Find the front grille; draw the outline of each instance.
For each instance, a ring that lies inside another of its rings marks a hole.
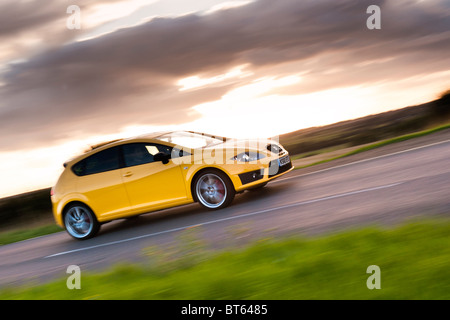
[[[269,163],[269,173],[268,177],[270,178],[285,172],[292,168],[292,162],[290,161],[286,164],[282,166],[279,166],[278,164],[278,160],[274,160]]]

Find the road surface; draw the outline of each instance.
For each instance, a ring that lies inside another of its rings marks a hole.
[[[115,221],[104,225],[97,237],[84,241],[73,240],[64,232],[58,233],[0,247],[0,287],[35,281],[45,281],[57,278],[66,279],[68,265],[78,265],[82,271],[92,272],[107,269],[117,263],[137,262],[150,258],[144,254],[147,248],[156,246],[162,248],[179,243],[181,235],[188,229],[196,229],[198,235],[214,248],[218,248],[245,243],[253,239],[295,234],[311,235],[370,225],[388,226],[410,220],[442,216],[448,217],[450,212],[450,140],[444,140],[366,159],[347,159],[347,163],[330,163],[327,167],[319,166],[302,170],[296,170],[274,181],[258,192],[247,192],[237,195],[231,206],[219,211],[208,211],[195,204],[140,216],[136,219]]]

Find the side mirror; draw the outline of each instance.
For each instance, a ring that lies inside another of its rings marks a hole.
[[[170,157],[171,159],[171,155],[163,152],[157,152],[153,157],[154,161],[160,161],[164,164],[170,163],[169,162]]]

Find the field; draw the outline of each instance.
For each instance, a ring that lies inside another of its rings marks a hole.
[[[131,299],[188,300],[259,300],[334,299],[450,299],[450,269],[448,265],[450,258],[450,220],[440,220],[408,224],[387,229],[375,226],[312,238],[293,237],[278,239],[262,239],[246,247],[226,249],[218,253],[208,248],[208,244],[191,232],[188,236],[180,239],[180,244],[171,248],[150,247],[145,250],[149,263],[140,265],[119,265],[104,273],[98,274],[81,274],[80,289],[68,290],[65,279],[42,285],[0,290],[0,299],[88,299],[114,299],[127,300]],[[367,268],[372,265],[379,266],[379,281],[369,278],[373,275]],[[378,282],[380,289],[368,288]]]
[[[352,120],[345,121],[321,127],[316,127],[300,130],[279,136],[282,145],[287,148],[291,155],[298,155],[309,156],[332,150],[372,143],[390,139],[421,131],[443,126],[450,122],[450,93],[444,93],[440,99],[416,106],[412,106],[400,109]]]

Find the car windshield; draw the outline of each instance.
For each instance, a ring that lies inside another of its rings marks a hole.
[[[167,142],[172,143],[184,147],[192,149],[208,147],[224,142],[227,139],[222,137],[217,137],[205,134],[190,132],[178,131],[164,134],[160,136],[156,137],[156,139]]]

